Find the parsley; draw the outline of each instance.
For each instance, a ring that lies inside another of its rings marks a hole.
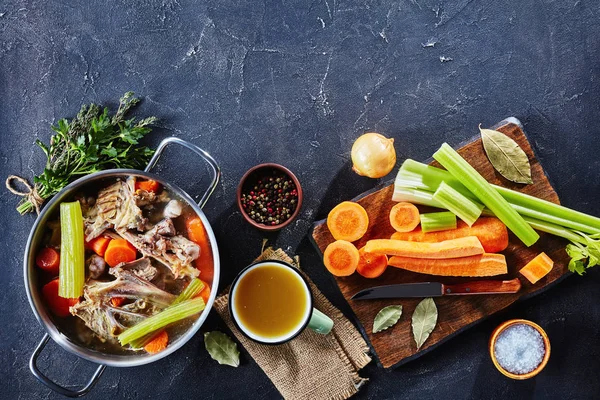
[[[120,100],[118,109],[114,115],[110,116],[108,108],[103,109],[95,104],[83,105],[76,117],[71,120],[61,119],[51,128],[55,133],[51,138],[49,146],[37,140],[36,144],[46,153],[47,161],[43,173],[34,178],[33,195],[23,199],[16,209],[23,214],[36,210],[43,201],[56,194],[72,181],[82,176],[110,168],[125,168],[142,169],[147,163],[155,150],[137,144],[150,130],[149,125],[156,121],[155,117],[144,118],[138,121],[134,118],[126,119],[126,115],[140,100],[128,91]]]

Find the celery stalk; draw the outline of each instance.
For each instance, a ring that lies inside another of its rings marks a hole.
[[[440,208],[444,208],[441,204],[433,199],[433,193],[421,190],[415,189],[408,189],[399,187],[395,187],[393,193],[392,200],[398,202],[407,202]]]
[[[60,297],[67,298],[77,298],[83,295],[83,291],[85,280],[85,260],[84,237],[84,225],[80,203],[77,201],[60,203],[61,244],[59,274],[59,288],[58,293]]]
[[[126,345],[151,333],[159,329],[194,315],[200,312],[205,308],[205,304],[202,298],[187,300],[168,308],[142,321],[130,328],[126,330],[117,337],[122,345]]]
[[[539,235],[481,175],[453,149],[445,142],[438,151],[432,157],[441,164],[482,202],[527,246],[531,246],[539,239]]]
[[[435,213],[425,213],[420,215],[421,228],[424,233],[440,231],[454,229],[456,229],[457,225],[456,216],[451,212],[437,212]]]
[[[168,308],[172,307],[183,302],[191,299],[198,295],[204,288],[204,284],[199,278],[193,278],[187,286],[179,295],[175,300]],[[155,331],[153,331],[148,334],[130,342],[129,344],[132,349],[141,349],[149,342],[153,339],[155,335]]]
[[[580,235],[576,234],[573,230],[554,224],[544,221],[525,216],[524,219],[535,229],[539,231],[551,234],[555,236],[561,237],[575,243],[585,243],[585,239]]]
[[[511,205],[519,214],[577,230],[591,234],[600,233],[600,218],[585,214],[539,198],[496,185],[492,185]],[[407,159],[401,167],[398,173],[395,184],[399,187],[405,188],[420,189],[431,192],[435,192],[441,182],[445,182],[467,197],[474,197],[459,181],[447,171],[412,160]]]
[[[493,186],[505,199],[511,203],[522,207],[524,215],[528,215],[534,218],[540,218],[532,213],[534,212],[555,218],[555,221],[564,221],[562,222],[554,222],[560,225],[565,224],[570,224],[565,226],[588,233],[600,233],[600,218],[583,213],[539,198],[515,191],[499,186]]]
[[[460,193],[444,182],[442,182],[434,194],[433,199],[441,204],[445,208],[452,212],[470,226],[472,226],[481,214],[484,207],[483,205],[468,198]]]
[[[187,286],[179,295],[175,300],[169,307],[171,307],[182,302],[193,298],[201,292],[204,288],[204,284],[199,278],[193,278]]]

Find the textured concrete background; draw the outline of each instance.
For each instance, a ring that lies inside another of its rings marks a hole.
[[[223,181],[205,209],[219,241],[223,273],[222,288],[259,252],[263,235],[246,225],[234,205],[236,184],[245,170],[263,160],[283,163],[297,174],[305,190],[305,204],[296,223],[270,238],[278,245],[301,256],[304,267],[333,302],[349,311],[306,238],[311,222],[324,216],[333,205],[375,186],[378,182],[353,175],[348,164],[351,141],[366,130],[375,130],[395,138],[399,158],[427,159],[444,140],[455,145],[477,133],[478,123],[488,126],[510,115],[520,118],[564,204],[600,216],[598,173],[600,94],[600,7],[596,1],[417,0],[395,1],[220,1],[197,2],[144,0],[107,6],[104,2],[23,1],[5,0],[0,3],[0,163],[3,177],[13,172],[30,177],[43,168],[43,153],[32,144],[37,137],[47,142],[51,132],[48,126],[60,117],[75,115],[80,105],[91,101],[111,104],[128,89],[145,98],[138,114],[158,116],[161,121],[149,142],[155,145],[168,134],[191,140],[211,152],[223,167]],[[361,374],[371,379],[356,398],[593,398],[600,394],[600,344],[600,275],[596,270],[584,278],[572,277],[556,288],[492,318],[423,357],[391,372],[369,365]],[[157,363],[132,369],[108,368],[89,398],[277,398],[278,392],[244,350],[239,369],[220,366],[208,357],[200,333],[177,353]],[[20,217],[14,210],[17,199],[5,190],[0,193],[3,238],[0,243],[0,399],[58,398],[31,376],[26,363],[43,330],[33,316],[25,296],[21,266],[25,240],[34,217]],[[492,329],[503,320],[516,317],[530,318],[546,328],[553,346],[549,365],[539,377],[525,382],[508,381],[495,370],[487,354],[487,342]],[[63,384],[82,384],[94,367],[51,345],[40,364]],[[172,149],[160,170],[192,193],[200,193],[205,167],[191,156]],[[225,329],[218,317],[212,313],[203,330]]]

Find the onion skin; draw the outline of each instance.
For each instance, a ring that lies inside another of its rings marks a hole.
[[[393,145],[394,139],[386,137],[377,133],[365,133],[356,140],[352,147],[351,156],[353,164],[353,171],[362,176],[366,176],[372,178],[380,178],[391,172],[396,163],[396,153]]]

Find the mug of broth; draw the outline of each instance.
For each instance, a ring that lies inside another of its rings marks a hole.
[[[282,344],[296,337],[307,327],[318,333],[325,334],[329,333],[333,326],[333,321],[328,317],[313,307],[313,299],[308,283],[295,267],[281,261],[269,260],[252,264],[240,272],[231,285],[229,300],[229,310],[235,324],[244,335],[257,342],[265,344]]]

